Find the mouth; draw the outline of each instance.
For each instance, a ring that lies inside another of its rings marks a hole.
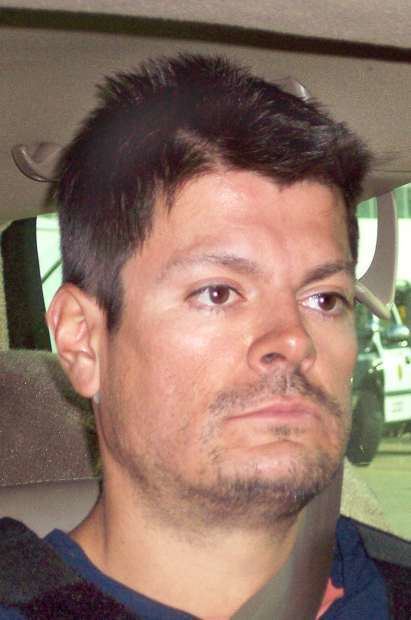
[[[311,420],[320,419],[321,415],[319,407],[308,401],[300,398],[295,398],[289,399],[281,398],[261,408],[247,411],[236,415],[230,416],[226,419],[226,422],[231,422],[253,420],[270,421],[284,424],[299,423]]]

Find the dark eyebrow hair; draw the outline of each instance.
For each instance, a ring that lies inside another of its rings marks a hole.
[[[226,253],[217,254],[211,253],[196,255],[184,255],[175,257],[170,260],[158,276],[157,281],[161,283],[172,271],[193,265],[212,264],[229,268],[240,273],[255,275],[262,277],[267,275],[258,265],[257,263],[249,259],[232,254]],[[344,272],[355,280],[355,262],[351,260],[346,261],[335,261],[319,265],[308,272],[303,279],[303,286],[319,280],[321,280],[338,273]]]
[[[218,254],[208,254],[195,255],[177,256],[169,261],[159,275],[157,279],[159,283],[166,278],[171,271],[193,265],[212,264],[227,267],[240,273],[250,274],[262,276],[263,272],[254,261],[232,254],[224,253]]]
[[[355,281],[355,261],[351,260],[345,261],[336,261],[323,264],[310,270],[305,276],[303,280],[303,284],[306,285],[342,272],[346,274]]]

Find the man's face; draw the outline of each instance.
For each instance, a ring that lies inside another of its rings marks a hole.
[[[170,514],[172,510],[201,515],[201,519],[264,518],[294,512],[331,480],[342,458],[349,428],[350,379],[357,354],[352,306],[354,293],[351,259],[343,204],[336,191],[314,182],[301,182],[282,189],[269,180],[247,171],[205,175],[184,185],[169,214],[162,204],[156,207],[153,231],[141,250],[127,262],[122,272],[125,300],[120,329],[108,337],[102,355],[100,426],[107,479],[113,467],[121,470],[151,502]]]

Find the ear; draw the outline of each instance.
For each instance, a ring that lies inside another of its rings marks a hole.
[[[47,323],[54,337],[61,363],[75,390],[84,397],[90,398],[98,392],[100,385],[100,356],[106,334],[106,324],[104,311],[99,307],[94,299],[72,284],[64,284],[57,292],[47,312]]]

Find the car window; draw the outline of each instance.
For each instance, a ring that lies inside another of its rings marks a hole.
[[[56,214],[37,216],[37,244],[40,270],[45,308],[47,309],[55,293],[61,284],[62,280],[62,272],[60,248],[60,239],[58,219]],[[51,342],[52,350],[56,350],[52,337]]]
[[[395,300],[388,320],[377,319],[364,305],[357,304],[356,314],[359,354],[353,382],[353,428],[348,450],[348,458],[355,464],[358,475],[366,481],[380,501],[388,522],[396,534],[411,540],[411,521],[409,517],[411,502],[411,262],[409,242],[411,235],[411,183],[395,190],[395,194],[398,216],[398,267]],[[375,248],[377,224],[377,200],[368,200],[358,207],[360,234],[358,277],[365,272],[370,262]]]

